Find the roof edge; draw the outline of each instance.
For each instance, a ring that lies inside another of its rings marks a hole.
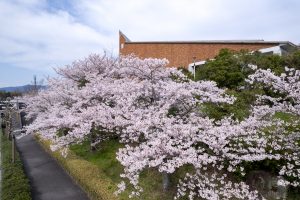
[[[125,43],[134,44],[270,44],[283,45],[281,44],[289,45],[296,48],[300,48],[300,46],[297,45],[289,41],[266,41],[261,39],[255,40],[205,40],[185,41],[131,41],[120,29],[119,31],[119,35],[123,37],[125,39]]]
[[[119,35],[125,38],[125,42],[131,42],[131,41],[120,29],[119,31]]]
[[[255,40],[211,40],[193,41],[132,41],[128,40],[130,41],[126,41],[126,43],[139,44],[180,44],[278,44],[276,45],[283,44],[288,44],[292,46],[296,47],[298,46],[288,41],[273,41]]]

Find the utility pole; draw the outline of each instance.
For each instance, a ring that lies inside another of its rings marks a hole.
[[[33,91],[34,89],[34,94],[38,93],[37,92],[37,78],[35,74],[33,77],[33,89],[34,87]]]

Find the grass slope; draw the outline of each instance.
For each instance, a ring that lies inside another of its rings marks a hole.
[[[58,160],[58,161],[71,176],[79,183],[92,199],[98,200],[99,199],[111,200],[116,199],[123,200],[127,200],[130,193],[131,192],[128,190],[116,197],[113,193],[117,190],[117,185],[121,180],[120,175],[123,171],[123,168],[116,159],[116,153],[122,145],[116,140],[105,141],[101,145],[101,149],[99,149],[95,152],[91,152],[89,146],[88,142],[71,146],[67,157],[65,158],[61,156],[60,152],[51,152],[49,141],[45,141],[38,138],[38,140],[50,154]],[[170,177],[171,187],[167,192],[164,192],[162,188],[162,175],[155,170],[151,169],[145,170],[140,177],[140,185],[143,187],[144,191],[138,199],[149,200],[155,200],[160,199],[169,200],[173,199],[176,191],[176,184],[179,178],[182,178],[186,171],[189,170],[189,167],[184,167]]]
[[[23,165],[19,157],[19,156],[18,152],[16,155],[16,159],[15,163],[11,163],[11,141],[10,141],[2,134],[2,130],[0,129],[1,144],[2,158],[2,184],[1,189],[2,187],[1,199],[4,200],[31,200],[31,195],[29,181],[26,176],[23,169]]]

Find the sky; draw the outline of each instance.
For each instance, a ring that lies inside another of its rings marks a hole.
[[[294,0],[0,0],[0,87],[24,85],[32,82],[34,74],[38,80],[45,79],[50,76],[55,76],[54,68],[65,66],[78,59],[82,59],[92,53],[101,53],[106,52],[118,56],[118,33],[120,29],[131,41],[188,40],[228,40],[255,39],[291,41],[296,44],[300,44],[300,0]]]

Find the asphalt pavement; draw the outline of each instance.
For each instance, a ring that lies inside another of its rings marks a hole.
[[[31,189],[33,197],[33,200],[87,200],[89,199],[85,193],[60,166],[55,159],[50,156],[36,141],[32,135],[27,135],[17,140],[17,147],[24,165],[25,171],[30,181]]]

